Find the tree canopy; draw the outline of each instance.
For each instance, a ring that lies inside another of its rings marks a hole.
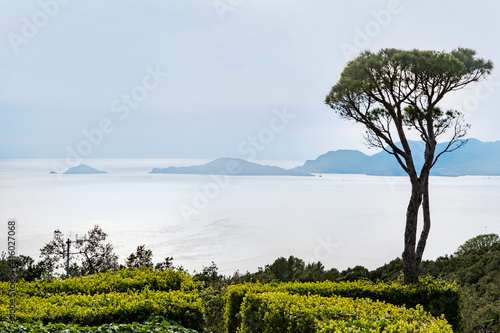
[[[479,81],[491,73],[494,65],[491,61],[476,57],[476,52],[470,49],[458,48],[450,52],[412,50],[408,51],[389,48],[375,53],[365,51],[346,65],[337,84],[333,86],[325,101],[340,117],[363,124],[366,128],[366,140],[369,146],[381,148],[395,157],[400,166],[409,176],[412,190],[406,214],[405,245],[403,256],[405,283],[418,283],[419,269],[431,225],[430,215],[429,182],[430,171],[442,154],[456,150],[466,143],[465,136],[469,127],[464,121],[463,115],[458,110],[442,110],[438,105],[448,93],[462,89],[471,83]],[[425,144],[423,164],[418,171],[415,163],[415,156],[410,147],[409,141],[410,131],[417,133]],[[442,151],[436,152],[437,139],[446,132],[452,135]],[[417,243],[417,225],[420,207],[423,209],[423,227]]]
[[[487,251],[492,248],[492,246],[496,244],[500,244],[500,237],[496,234],[492,233],[488,234],[480,235],[468,240],[462,245],[458,249],[455,254],[458,255],[462,255],[468,252],[473,251]]]
[[[130,254],[126,260],[126,267],[130,268],[134,267],[136,268],[153,267],[153,264],[152,259],[153,255],[152,250],[148,249],[145,248],[145,245],[139,245],[135,253]]]
[[[452,146],[465,135],[468,125],[463,124],[461,114],[455,110],[441,110],[437,105],[447,93],[461,89],[470,83],[479,81],[492,72],[493,63],[477,57],[473,49],[459,48],[448,53],[444,52],[415,50],[407,51],[390,48],[374,53],[365,50],[359,57],[348,63],[341,75],[339,82],[332,88],[325,101],[332,108],[343,118],[362,123],[367,127],[367,141],[370,146],[386,149],[389,145],[388,152],[394,155],[406,173],[413,171],[407,161],[411,158],[406,150],[396,147],[397,138],[403,142],[407,135],[404,128],[416,130],[424,142],[432,141],[449,129],[454,129],[454,133],[446,150],[455,149],[462,143]],[[441,152],[425,163],[424,168],[431,168],[443,152]]]
[[[118,267],[118,256],[114,253],[112,244],[105,242],[107,235],[99,226],[95,226],[92,230],[88,231],[83,241],[79,240],[73,241],[74,249],[70,249],[69,259],[71,263],[70,272],[71,276],[92,274],[101,272]],[[41,249],[41,256],[46,266],[54,270],[61,269],[66,267],[67,253],[67,242],[62,232],[57,229],[54,233],[54,238]],[[81,261],[81,265],[76,265],[75,260]],[[51,270],[50,274],[54,273]]]

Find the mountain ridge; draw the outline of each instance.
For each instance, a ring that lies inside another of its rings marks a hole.
[[[314,160],[308,160],[302,165],[291,170],[313,173],[361,174],[387,176],[401,176],[406,174],[394,157],[384,151],[379,152],[373,155],[367,155],[359,151],[342,149],[325,153]],[[487,175],[492,176],[500,175],[500,141],[484,142],[471,137],[465,145],[455,151],[446,153],[441,156],[431,171],[431,175],[438,176]],[[418,151],[422,154],[414,154],[414,159],[417,169],[421,168],[423,160],[424,143],[419,141],[409,141],[411,152]],[[437,145],[436,153],[442,151],[448,143],[444,142]]]
[[[263,165],[236,158],[220,158],[205,164],[185,167],[175,167],[171,166],[166,168],[154,168],[149,174],[211,174],[248,176],[257,175],[276,175],[299,176],[313,176],[309,173],[297,170],[289,170],[274,166]]]

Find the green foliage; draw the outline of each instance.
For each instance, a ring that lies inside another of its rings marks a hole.
[[[460,253],[455,255],[439,257],[434,261],[424,261],[421,268],[422,274],[449,281],[456,281],[460,286],[460,290],[463,295],[463,306],[464,328],[465,332],[470,333],[480,332],[489,333],[496,333],[500,331],[500,244],[494,242],[485,246],[477,246],[476,240],[495,239],[495,236],[482,235],[473,238],[459,248],[466,249],[465,244],[475,243],[474,247]],[[372,277],[387,281],[395,280],[401,272],[402,266],[401,259],[397,259],[379,268],[371,273]]]
[[[273,264],[266,266],[266,272],[268,272],[275,278],[267,281],[268,282],[274,281],[289,282],[298,281],[303,282],[307,282],[331,280],[332,281],[340,278],[340,274],[337,269],[333,269],[326,271],[324,265],[320,262],[310,263],[306,265],[304,261],[291,255],[288,259],[281,257],[274,261]],[[260,282],[266,282],[265,280],[259,279]]]
[[[108,235],[97,225],[85,235],[85,241],[81,241],[72,242],[74,249],[70,248],[70,262],[75,263],[75,260],[81,261],[80,265],[73,266],[73,270],[70,270],[71,276],[88,275],[106,271],[112,269],[118,268],[118,257],[113,251],[113,246],[109,243],[104,243]],[[45,273],[50,276],[58,269],[62,269],[66,270],[67,250],[67,241],[64,235],[60,230],[55,230],[53,239],[41,249],[41,256],[46,264],[46,267],[52,269]]]
[[[443,312],[448,321],[455,326],[455,332],[461,331],[460,307],[461,299],[456,286],[432,278],[458,282],[463,296],[463,311],[465,332],[500,332],[500,246],[493,234],[472,238],[481,242],[465,242],[474,245],[467,250],[454,255],[441,257],[434,261],[424,261],[421,268],[422,274],[434,277],[421,279],[421,285],[405,286],[392,281],[400,281],[403,261],[399,258],[371,272],[360,265],[340,272],[334,269],[327,271],[320,262],[304,265],[302,260],[292,256],[287,259],[281,258],[254,273],[240,274],[236,272],[231,278],[220,275],[214,263],[192,278],[186,272],[170,270],[172,258],[166,258],[163,271],[148,269],[126,269],[66,280],[42,279],[35,282],[20,281],[17,285],[19,304],[31,304],[32,308],[41,307],[36,318],[62,316],[66,308],[81,321],[88,322],[118,318],[113,324],[97,327],[85,327],[78,330],[79,325],[50,324],[27,322],[15,325],[0,322],[0,331],[16,333],[28,328],[42,332],[60,332],[119,332],[154,331],[152,327],[166,327],[145,323],[119,324],[121,308],[128,308],[127,320],[145,320],[151,313],[168,314],[169,320],[185,311],[196,324],[207,332],[219,333],[236,331],[241,323],[241,307],[247,295],[269,292],[280,292],[298,296],[317,295],[323,297],[334,297],[367,298],[397,305],[415,306],[422,303],[424,310],[438,316]],[[354,326],[341,321],[320,322],[318,328],[326,332],[354,330]],[[0,316],[7,318],[10,283],[0,283]],[[31,258],[20,256],[19,268],[37,267]],[[120,305],[115,312],[105,308],[110,300]],[[292,276],[293,283],[279,283],[276,275],[286,278]],[[99,311],[85,319],[87,309],[93,307]],[[3,267],[0,259],[0,274],[4,270],[7,277],[10,273],[10,266]],[[167,308],[155,307],[161,298],[169,304]],[[297,283],[301,281],[325,281],[321,283]],[[171,328],[176,332],[190,332],[179,328]],[[43,306],[53,308],[53,312],[42,310]],[[370,281],[384,281],[388,284],[368,282]],[[26,280],[27,274],[19,275]],[[368,326],[363,331],[369,332]]]
[[[468,141],[464,139],[470,126],[464,122],[464,115],[455,110],[442,111],[438,105],[448,93],[465,88],[469,84],[480,81],[490,74],[493,68],[493,63],[477,57],[475,50],[458,48],[450,52],[427,51],[387,48],[375,53],[368,51],[363,52],[355,59],[349,62],[342,72],[339,81],[331,89],[325,101],[341,118],[354,121],[364,125],[366,129],[366,140],[369,146],[380,148],[393,155],[398,163],[411,179],[412,193],[407,209],[405,245],[403,256],[404,283],[418,283],[421,262],[429,232],[430,219],[428,190],[430,171],[442,154],[456,150]],[[408,140],[412,130],[419,135],[425,146],[422,165],[416,165],[417,155],[410,148]],[[436,151],[438,138],[448,130],[452,132],[450,141],[442,151]],[[417,239],[417,226],[420,207],[423,209],[424,225],[420,239]],[[401,144],[398,148],[397,139]]]
[[[241,305],[246,295],[252,293],[258,293],[270,291],[274,290],[278,284],[245,283],[247,284],[233,285],[229,286],[226,294],[225,303],[224,321],[226,326],[227,332],[231,333],[235,333],[241,322],[240,311]]]
[[[204,267],[202,272],[194,275],[194,279],[197,286],[198,294],[200,297],[203,305],[204,315],[205,331],[216,333],[225,333],[224,318],[223,319],[225,301],[224,297],[227,290],[227,279],[218,273],[218,269],[213,261],[210,267]]]
[[[122,292],[142,290],[146,288],[157,291],[172,291],[176,290],[185,291],[193,291],[195,288],[192,278],[185,273],[172,270],[167,270],[162,272],[156,271],[150,268],[146,269],[141,269],[133,268],[107,272],[85,277],[78,277],[62,280],[55,279],[32,282],[21,282],[16,285],[19,292],[24,293],[30,296],[37,296],[42,297],[46,295],[56,294],[62,294],[66,295],[75,294],[80,294],[91,295],[112,292]],[[8,290],[9,283],[0,283],[0,290]]]
[[[288,282],[297,280],[298,276],[304,271],[305,265],[304,261],[293,256],[291,256],[287,259],[283,257],[277,259],[269,268],[270,270],[278,280],[284,282]]]
[[[173,257],[166,257],[163,262],[160,262],[155,265],[155,270],[162,271],[173,269]]]
[[[343,71],[339,81],[331,90],[325,102],[339,113],[341,117],[355,120],[362,123],[374,123],[378,120],[389,117],[393,107],[403,107],[403,118],[408,126],[419,127],[419,122],[428,116],[427,112],[437,111],[431,115],[441,127],[446,120],[457,116],[434,108],[436,103],[448,92],[462,88],[469,83],[478,81],[491,73],[493,67],[493,63],[477,57],[474,50],[461,48],[455,49],[449,53],[445,52],[413,50],[401,50],[390,48],[381,50],[377,53],[366,51],[362,53],[355,59],[349,62]]]
[[[193,293],[185,293],[178,291],[166,292],[152,291],[145,289],[144,291],[136,292],[99,294],[93,295],[63,295],[57,294],[45,297],[28,297],[18,296],[16,317],[22,322],[41,321],[46,324],[50,322],[73,323],[88,325],[100,325],[106,323],[119,323],[142,322],[152,315],[160,315],[179,322],[184,325],[196,329],[201,329],[203,321],[201,303],[197,295]],[[8,307],[0,307],[1,319],[8,320]]]
[[[130,269],[98,274],[88,277],[63,280],[48,280],[33,282],[20,281],[17,285],[17,318],[22,322],[40,321],[45,324],[52,322],[57,322],[70,324],[97,325],[108,323],[123,323],[142,322],[153,315],[159,315],[178,322],[187,327],[195,329],[203,329],[203,309],[201,300],[196,291],[194,281],[186,273],[169,270],[160,272],[150,269]],[[0,283],[0,319],[7,320],[9,313],[9,283]]]
[[[397,258],[389,262],[389,263],[370,272],[370,279],[373,281],[378,281],[383,282],[394,281],[398,280],[401,276],[403,267],[403,263],[401,258]],[[424,266],[426,262],[422,262],[422,266]]]
[[[282,292],[268,292],[259,294],[251,293],[245,297],[241,306],[241,313],[242,323],[237,332],[292,332],[296,333],[323,332],[351,332],[355,331],[374,332],[445,332],[453,333],[451,327],[443,318],[435,319],[420,307],[409,309],[367,299],[354,299],[335,296],[331,297],[322,297],[318,295],[301,296]]]
[[[33,281],[37,279],[43,278],[47,271],[51,271],[51,267],[47,267],[47,262],[41,261],[37,263],[30,257],[22,255],[16,257],[12,260],[7,258],[5,253],[3,251],[0,258],[0,281],[5,282],[10,281],[11,273],[13,264],[16,269],[17,273],[17,279],[23,279],[27,281]]]
[[[153,267],[152,256],[153,256],[152,251],[145,248],[145,245],[139,245],[135,253],[130,254],[126,261],[126,266],[129,268],[138,268]]]
[[[370,274],[369,270],[362,266],[357,265],[353,268],[349,268],[346,270],[342,271],[341,276],[342,274],[342,279],[346,281],[367,280],[369,279],[369,274]]]
[[[254,283],[258,282],[265,283],[269,283],[276,282],[277,280],[274,274],[270,270],[267,264],[265,268],[259,267],[257,272],[251,273],[247,271],[245,274],[240,274],[239,271],[235,272],[227,281],[231,284],[238,284],[250,282]]]
[[[434,275],[444,279],[457,281],[461,286],[464,296],[464,308],[463,313],[465,321],[465,329],[467,333],[478,332],[500,332],[500,244],[497,243],[488,248],[484,248],[477,250],[467,251],[459,255],[448,257],[441,257],[434,261],[428,263],[429,274],[434,273]]]
[[[16,318],[22,322],[40,321],[45,324],[54,322],[89,325],[100,325],[108,323],[121,323],[142,322],[152,315],[164,316],[169,319],[174,320],[187,327],[201,330],[203,322],[201,301],[196,293],[186,293],[179,291],[164,292],[145,290],[136,292],[117,293],[113,292],[104,294],[88,295],[66,295],[58,294],[42,297],[18,295]],[[7,320],[9,312],[7,306],[0,306],[0,320]]]
[[[48,333],[104,333],[135,333],[154,332],[177,333],[197,333],[197,331],[183,327],[173,321],[164,319],[163,317],[154,317],[143,323],[116,324],[116,323],[97,326],[84,326],[60,323],[54,324],[49,324],[45,325],[41,322],[31,323],[16,323],[0,322],[0,331],[4,333],[23,333],[27,332]]]
[[[304,271],[298,276],[297,281],[304,282],[327,281],[325,280],[334,281],[340,279],[340,274],[338,270],[333,268],[327,271],[325,270],[324,265],[320,262],[315,263],[311,263],[306,265]]]
[[[216,333],[225,333],[224,316],[225,294],[227,290],[227,286],[222,284],[220,285],[209,285],[203,282],[200,282],[199,287],[198,294],[203,305],[204,323],[204,329],[209,332]]]
[[[500,237],[496,234],[493,233],[489,234],[480,235],[468,240],[462,245],[458,249],[455,254],[458,255],[463,255],[471,251],[489,251],[492,247],[492,246],[496,244],[500,244]]]
[[[460,332],[463,327],[461,310],[462,306],[462,299],[456,285],[427,279],[418,284],[410,285],[404,285],[397,283],[374,283],[367,281],[342,282],[297,283],[271,284],[248,284],[229,286],[226,298],[225,319],[228,332],[235,332],[240,323],[239,311],[244,298],[248,294],[274,291],[287,292],[291,294],[304,295],[314,294],[324,297],[340,296],[354,298],[366,298],[381,301],[400,306],[405,306],[413,308],[420,304],[427,311],[437,317],[443,314],[456,332]]]

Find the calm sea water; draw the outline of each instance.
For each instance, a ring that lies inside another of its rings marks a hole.
[[[40,248],[52,239],[52,232],[57,229],[72,237],[83,234],[97,224],[106,232],[121,262],[140,245],[144,244],[153,251],[155,262],[172,255],[175,265],[198,271],[214,261],[223,273],[254,271],[280,257],[293,255],[310,262],[320,260],[328,268],[344,269],[360,264],[372,270],[401,255],[403,248],[405,210],[409,195],[409,181],[403,177],[384,177],[357,175],[325,175],[313,177],[269,176],[237,176],[216,178],[208,175],[173,175],[147,174],[154,167],[161,167],[200,164],[207,161],[143,159],[106,159],[86,160],[86,164],[109,173],[93,175],[50,175],[55,159],[2,159],[0,163],[0,219],[5,227],[0,242],[1,251],[6,251],[6,223],[10,218],[18,221],[18,252],[38,258]],[[465,240],[483,233],[500,233],[500,177],[468,177],[455,178],[433,177],[431,183],[432,226],[425,257],[429,259],[454,252]],[[265,161],[260,163],[285,167],[298,166],[300,162]]]

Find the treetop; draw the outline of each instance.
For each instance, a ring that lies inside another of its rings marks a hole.
[[[326,103],[339,112],[341,116],[351,116],[342,110],[347,106],[361,106],[360,103],[368,103],[372,106],[381,107],[385,109],[393,107],[397,108],[404,104],[411,105],[423,111],[428,111],[435,107],[447,92],[460,89],[469,83],[478,81],[491,73],[493,66],[492,61],[476,57],[476,51],[465,48],[458,48],[450,52],[426,50],[403,50],[392,48],[385,48],[376,53],[369,51],[364,51],[356,58],[349,62],[341,74],[340,80],[332,89],[326,98]]]

